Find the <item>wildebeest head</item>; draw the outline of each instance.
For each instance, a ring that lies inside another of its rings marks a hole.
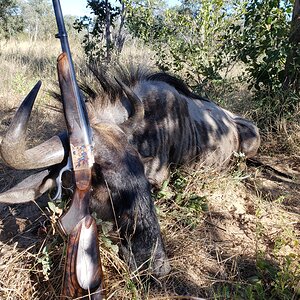
[[[143,265],[151,267],[153,274],[162,275],[169,271],[169,267],[165,253],[159,226],[151,196],[151,188],[148,180],[145,175],[144,167],[138,152],[128,141],[128,137],[134,132],[144,116],[143,106],[139,98],[123,82],[117,81],[124,94],[125,100],[130,109],[127,118],[118,125],[104,121],[98,122],[90,108],[89,112],[93,131],[95,163],[93,169],[93,188],[90,205],[92,210],[97,212],[98,217],[104,220],[110,220],[115,222],[115,227],[120,234],[120,239],[122,254],[133,270]],[[0,195],[0,202],[13,203],[21,203],[36,199],[45,192],[56,185],[55,177],[66,161],[69,151],[68,139],[65,133],[54,137],[35,147],[29,148],[26,143],[26,132],[31,110],[41,84],[39,81],[22,103],[17,112],[1,144],[1,155],[6,164],[16,169],[45,169],[31,176],[13,188]]]
[[[21,170],[42,169],[46,168],[51,171],[61,167],[69,153],[69,149],[68,140],[66,132],[60,134],[52,137],[48,140],[32,148],[28,147],[26,141],[28,124],[31,112],[41,84],[40,80],[33,88],[28,95],[23,101],[17,111],[6,133],[5,137],[1,140],[0,151],[1,157],[7,165],[15,169]],[[117,81],[126,95],[126,99],[130,105],[130,116],[117,126],[113,126],[106,122],[101,121],[100,126],[98,120],[94,118],[94,110],[89,106],[89,114],[92,127],[94,127],[95,147],[95,157],[96,163],[100,163],[112,160],[112,150],[114,146],[110,142],[106,143],[103,138],[98,144],[101,134],[101,131],[105,132],[105,140],[117,142],[123,133],[122,139],[125,139],[127,135],[134,131],[136,127],[144,117],[144,111],[142,103],[134,93],[122,82]],[[8,200],[8,193],[6,196],[6,202],[17,203],[33,200],[39,196],[38,188],[36,191],[37,195],[28,199],[20,191],[20,198],[16,195],[12,195],[15,199]],[[127,140],[123,142],[122,151],[125,152]],[[44,177],[50,180],[50,175]],[[50,187],[50,182],[48,182],[46,187]],[[39,175],[37,180],[40,181],[41,177]],[[117,130],[120,133],[116,134]],[[122,168],[120,163],[119,168]],[[47,173],[42,172],[43,175]]]

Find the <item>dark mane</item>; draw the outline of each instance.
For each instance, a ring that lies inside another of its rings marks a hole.
[[[211,101],[209,100],[204,98],[192,92],[186,84],[180,79],[169,74],[162,72],[158,72],[160,73],[156,73],[149,75],[147,79],[151,81],[161,81],[166,83],[170,85],[175,88],[178,92],[190,98],[202,100],[207,101]]]
[[[108,101],[112,104],[122,97],[123,92],[120,86],[115,79],[116,78],[131,88],[141,81],[161,81],[166,83],[173,87],[181,94],[187,97],[200,100],[210,101],[192,92],[186,84],[182,80],[178,78],[163,72],[155,72],[146,66],[129,64],[127,65],[121,65],[119,64],[112,67],[104,67],[101,65],[90,65],[87,72],[83,72],[83,79],[80,84],[81,89],[88,97],[92,101],[101,96],[104,105],[109,103],[104,103]],[[91,78],[97,78],[96,82],[92,79]],[[103,96],[107,96],[105,101]],[[92,73],[92,76],[91,76],[87,73]]]
[[[141,81],[146,80],[151,73],[150,68],[145,67],[141,65],[135,65],[131,64],[123,65],[118,64],[112,67],[105,67],[101,65],[97,64],[98,65],[89,65],[87,70],[83,71],[83,74],[80,85],[81,90],[86,94],[91,101],[95,100],[96,98],[101,97],[103,102],[108,102],[113,103],[120,99],[123,94],[123,92],[120,86],[115,79],[116,78],[121,81],[129,87],[133,87],[137,82]],[[105,101],[103,96],[107,96]],[[105,105],[107,103],[101,103]]]

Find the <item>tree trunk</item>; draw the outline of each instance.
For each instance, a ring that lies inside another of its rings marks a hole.
[[[38,17],[36,17],[35,26],[34,38],[34,42],[38,41],[37,40],[39,29],[39,21]]]
[[[283,84],[284,89],[290,89],[296,92],[300,92],[300,72],[299,68],[300,62],[300,55],[299,51],[300,41],[300,0],[295,0],[294,5],[291,26],[291,31],[290,35],[289,42],[291,46],[291,50],[286,60],[285,69],[285,76]]]
[[[110,62],[111,58],[111,29],[110,31],[111,23],[111,19],[110,12],[109,1],[107,0],[105,1],[106,19],[106,28],[105,33],[106,31],[106,58],[107,62]]]
[[[295,0],[294,6],[292,19],[292,23],[291,38],[292,42],[299,43],[300,41],[300,0]]]
[[[123,35],[123,29],[125,21],[126,16],[125,5],[124,1],[120,1],[121,3],[121,12],[120,14],[121,16],[119,28],[115,43],[118,54],[120,54],[122,50],[124,44],[125,38]]]

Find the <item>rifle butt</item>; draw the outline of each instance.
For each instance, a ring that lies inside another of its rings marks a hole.
[[[81,220],[70,233],[68,241],[65,268],[62,291],[62,299],[72,299],[80,297],[80,299],[87,299],[100,300],[105,299],[104,282],[99,250],[96,221],[89,215]]]

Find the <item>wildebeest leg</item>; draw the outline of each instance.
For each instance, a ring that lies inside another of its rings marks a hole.
[[[156,157],[154,158],[144,158],[142,159],[145,167],[145,172],[148,179],[152,186],[156,187],[157,188],[161,187],[163,183],[169,176],[169,171],[167,158],[161,157]]]
[[[237,125],[240,141],[240,151],[244,153],[245,153],[246,157],[249,158],[253,157],[257,152],[260,145],[260,135],[257,127],[251,122],[242,118],[236,117],[234,120]]]

